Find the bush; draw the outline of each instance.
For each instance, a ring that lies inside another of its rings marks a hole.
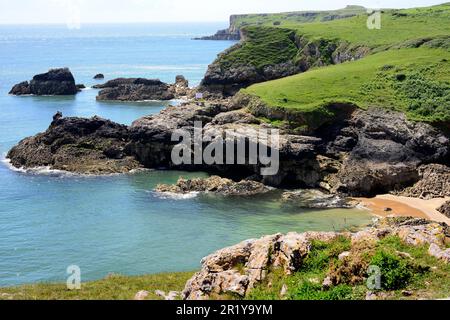
[[[381,250],[376,252],[371,261],[371,265],[378,266],[381,270],[381,285],[383,289],[388,290],[394,290],[401,289],[407,286],[413,275],[412,269],[410,265],[404,260],[393,254]]]

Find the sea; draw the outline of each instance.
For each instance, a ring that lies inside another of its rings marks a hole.
[[[162,183],[175,183],[179,177],[206,177],[206,173],[198,172],[194,173],[151,170],[129,174],[104,176],[83,176],[41,168],[30,170],[14,170],[5,158],[7,151],[24,138],[46,130],[56,112],[61,111],[64,116],[91,117],[95,115],[128,125],[137,118],[159,112],[169,104],[176,105],[178,101],[129,103],[96,102],[97,91],[92,86],[102,82],[92,79],[97,72],[105,74],[105,81],[119,77],[135,77],[158,78],[166,82],[174,82],[176,75],[184,75],[192,86],[198,85],[209,65],[220,52],[233,45],[233,41],[194,41],[194,37],[211,34],[226,27],[227,22],[220,23],[158,24],[102,24],[82,25],[80,29],[70,29],[63,25],[0,25],[0,287],[41,282],[65,282],[68,276],[67,268],[74,265],[80,268],[82,281],[101,279],[111,274],[134,275],[199,270],[201,258],[221,248],[249,239],[280,232],[315,230],[339,230],[368,223],[372,217],[368,212],[360,209],[340,209],[318,210],[304,209],[297,205],[289,205],[280,201],[280,191],[274,191],[266,195],[236,200],[219,196],[191,194],[182,197],[166,196],[152,192],[156,185]],[[19,97],[7,95],[13,84],[30,79],[35,75],[59,67],[69,67],[78,83],[85,84],[87,88],[74,97],[26,96]]]

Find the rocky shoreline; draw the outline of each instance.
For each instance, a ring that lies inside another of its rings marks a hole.
[[[262,144],[255,129],[275,127],[258,119],[258,113],[253,111],[248,100],[238,95],[232,99],[220,99],[199,103],[191,100],[178,106],[165,108],[161,113],[136,120],[131,126],[124,126],[96,117],[90,119],[68,118],[57,115],[47,131],[22,141],[9,152],[7,157],[15,167],[31,168],[37,166],[44,166],[79,173],[106,173],[127,172],[138,167],[178,169],[193,171],[204,171],[236,180],[248,179],[274,187],[307,188],[320,188],[332,194],[341,194],[351,196],[370,196],[392,192],[411,196],[442,197],[450,196],[448,159],[450,147],[448,135],[438,129],[426,124],[410,122],[400,113],[377,108],[366,110],[354,110],[306,135],[292,134],[289,129],[281,130],[279,150],[280,158],[280,169],[277,174],[270,176],[261,175],[262,164],[252,165],[247,158],[244,164],[238,165],[174,164],[171,159],[172,148],[178,143],[171,140],[172,134],[180,128],[193,133],[195,121],[202,121],[202,135],[213,137],[222,136],[226,130],[234,129],[247,138],[247,143]]]

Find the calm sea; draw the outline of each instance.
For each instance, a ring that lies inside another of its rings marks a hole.
[[[202,173],[165,172],[151,171],[137,174],[102,177],[86,177],[63,174],[42,170],[36,173],[12,171],[3,161],[0,167],[0,287],[35,282],[62,281],[66,280],[66,268],[70,265],[77,265],[81,268],[82,280],[100,279],[111,273],[133,275],[172,271],[186,271],[198,269],[201,258],[215,250],[247,239],[278,232],[316,230],[331,230],[366,222],[371,218],[367,213],[357,210],[334,210],[312,211],[284,205],[278,199],[279,193],[236,201],[214,196],[202,196],[184,199],[164,199],[151,192],[157,183],[174,183],[181,176],[202,176]],[[98,82],[91,78],[98,73],[105,73],[106,80],[118,77],[149,77],[172,83],[177,74],[184,74],[194,86],[198,83],[217,54],[234,43],[225,41],[192,41],[192,37],[214,33],[218,29],[226,27],[226,23],[209,24],[146,24],[124,25],[83,25],[80,30],[69,30],[63,26],[0,26],[0,153],[3,157],[10,148],[23,138],[46,130],[54,113],[59,110],[66,116],[89,116],[98,115],[127,125],[141,116],[159,112],[165,103],[99,103],[95,101],[96,91],[88,88]],[[14,97],[7,94],[13,84],[30,79],[35,74],[45,72],[51,67],[70,67],[78,83],[84,83],[88,89],[73,97]]]

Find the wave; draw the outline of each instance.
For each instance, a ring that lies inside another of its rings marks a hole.
[[[199,194],[199,192],[190,192],[185,194],[181,194],[169,192],[160,192],[152,191],[151,193],[157,197],[158,198],[166,200],[168,199],[175,200],[184,200],[196,198]]]
[[[76,176],[77,174],[66,171],[53,169],[52,170],[50,166],[41,166],[30,168],[18,168],[12,165],[10,159],[4,159],[0,160],[6,167],[12,171],[25,174],[35,175],[56,176]]]
[[[25,167],[18,168],[12,165],[10,159],[3,157],[0,161],[2,163],[10,170],[16,172],[24,174],[33,175],[47,176],[54,177],[93,177],[91,178],[100,177],[106,177],[126,175],[130,175],[139,173],[144,172],[151,171],[151,169],[142,168],[138,169],[134,169],[127,173],[123,173],[97,174],[90,174],[76,173],[63,170],[53,169],[49,166],[39,166],[31,168],[23,168]]]

